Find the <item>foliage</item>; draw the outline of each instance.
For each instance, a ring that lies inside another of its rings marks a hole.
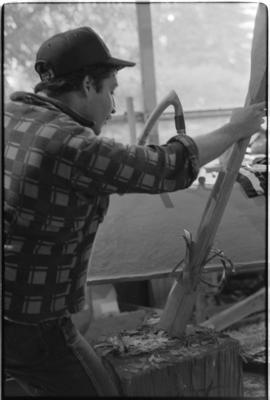
[[[180,93],[187,108],[197,108],[218,107],[242,104],[248,83],[251,40],[256,4],[241,3],[152,3],[151,7],[157,83],[157,94],[158,99],[173,88]],[[115,56],[133,60],[137,63],[135,68],[128,68],[119,73],[118,108],[121,113],[125,110],[125,97],[133,95],[136,109],[142,109],[142,101],[139,50],[135,3],[12,3],[4,5],[4,40],[5,74],[5,94],[7,98],[13,90],[31,90],[39,80],[33,68],[36,52],[42,42],[55,33],[80,26],[91,26],[99,32]]]

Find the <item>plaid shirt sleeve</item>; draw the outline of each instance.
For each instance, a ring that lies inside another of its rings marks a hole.
[[[170,139],[168,143],[162,146],[152,145],[145,146],[131,145],[125,145],[116,142],[112,139],[96,137],[89,138],[76,136],[69,141],[69,146],[77,148],[77,152],[74,164],[73,175],[73,183],[74,187],[80,190],[106,194],[119,193],[146,193],[155,194],[165,192],[170,192],[189,187],[196,178],[199,170],[198,157],[198,150],[196,144],[190,137],[183,135],[177,135]]]

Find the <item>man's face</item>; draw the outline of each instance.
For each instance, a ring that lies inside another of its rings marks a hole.
[[[110,76],[103,80],[103,84],[101,89],[98,93],[95,88],[91,85],[91,89],[88,94],[87,99],[87,110],[86,110],[88,118],[94,122],[95,124],[93,129],[98,136],[101,131],[102,126],[111,118],[111,114],[115,112],[114,91],[118,85],[116,77],[116,73],[112,72]]]

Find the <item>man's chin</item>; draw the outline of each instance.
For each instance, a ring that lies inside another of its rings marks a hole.
[[[101,127],[96,125],[95,123],[95,126],[93,128],[94,131],[97,137],[98,136],[101,134]]]
[[[101,134],[102,132],[102,128],[107,125],[108,120],[105,120],[103,123],[98,126],[96,124],[95,128],[95,132],[97,136]]]

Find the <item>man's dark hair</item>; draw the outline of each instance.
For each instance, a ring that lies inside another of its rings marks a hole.
[[[37,93],[41,91],[45,92],[48,96],[53,97],[57,97],[62,94],[72,91],[81,90],[82,86],[82,82],[86,75],[93,79],[93,85],[98,93],[102,88],[103,80],[109,77],[112,72],[117,71],[116,67],[102,64],[104,65],[97,65],[85,68],[62,77],[55,78],[49,81],[43,81],[37,84],[34,89],[34,92]]]

